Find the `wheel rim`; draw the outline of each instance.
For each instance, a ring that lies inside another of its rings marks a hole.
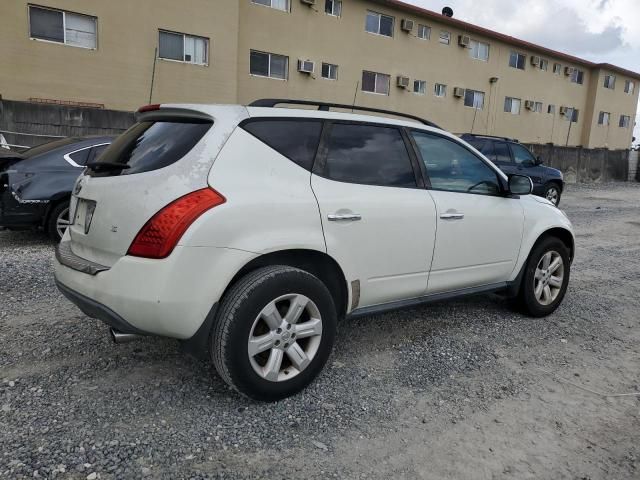
[[[557,205],[559,198],[559,193],[556,187],[551,187],[547,190],[546,194],[546,198],[551,201],[554,205]]]
[[[281,382],[291,379],[306,369],[318,352],[322,336],[322,319],[319,309],[312,300],[302,294],[288,294],[279,297],[267,304],[257,316],[250,331],[248,343],[248,355],[252,367],[257,374],[266,380],[274,382]]]
[[[62,238],[70,224],[69,215],[69,208],[65,208],[65,209],[61,211],[56,220],[56,230],[59,237]]]
[[[557,298],[562,288],[564,276],[564,265],[563,260],[559,253],[555,251],[547,251],[541,258],[535,270],[534,285],[534,294],[537,301],[542,305],[548,305],[554,302]]]

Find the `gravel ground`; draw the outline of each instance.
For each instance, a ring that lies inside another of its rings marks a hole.
[[[531,319],[512,312],[497,296],[482,296],[341,323],[335,352],[321,377],[303,393],[276,404],[255,404],[227,389],[211,366],[183,355],[174,340],[148,339],[118,347],[109,342],[105,325],[86,317],[55,290],[51,266],[52,246],[41,233],[0,231],[0,478],[294,478],[326,478],[623,479],[640,478],[640,397],[601,395],[640,392],[640,184],[621,184],[569,186],[562,203],[577,230],[577,255],[567,296],[557,313],[545,319]]]

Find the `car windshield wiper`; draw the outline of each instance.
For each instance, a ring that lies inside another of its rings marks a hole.
[[[95,162],[85,165],[94,170],[106,170],[127,169],[131,167],[129,165],[116,162]]]

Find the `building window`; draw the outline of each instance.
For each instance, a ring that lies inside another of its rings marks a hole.
[[[466,89],[464,99],[464,106],[471,107],[477,109],[483,109],[484,103],[484,92],[477,91]]]
[[[342,0],[325,0],[325,13],[329,15],[340,17],[342,10]]]
[[[615,87],[615,75],[605,75],[604,78],[604,87],[610,89],[614,89]]]
[[[582,70],[574,69],[572,74],[571,77],[571,81],[572,83],[583,84],[584,78],[584,73]]]
[[[554,63],[553,66],[553,73],[557,75],[560,75],[562,72],[562,65],[559,63]]]
[[[598,125],[608,126],[609,124],[610,117],[610,113],[601,111],[599,114],[598,121]]]
[[[429,40],[430,38],[431,31],[431,27],[425,25],[419,24],[418,27],[418,38],[425,40]]]
[[[534,102],[533,109],[532,111],[536,113],[541,113],[542,111],[543,106],[542,102],[536,102],[538,101]]]
[[[446,85],[444,84],[440,84],[436,83],[434,87],[434,93],[436,97],[445,97],[446,95]]]
[[[520,114],[521,100],[517,98],[505,97],[504,108],[504,112],[510,113],[516,115]]]
[[[633,81],[627,80],[625,82],[624,92],[628,94],[633,95],[635,85]]]
[[[322,70],[321,74],[323,78],[331,80],[337,80],[338,76],[338,65],[330,64],[326,63],[322,63]]]
[[[568,121],[574,122],[574,123],[578,121],[579,112],[580,111],[576,109],[571,107],[566,107],[565,114],[565,119]]]
[[[511,51],[509,61],[509,65],[510,67],[519,69],[523,70],[525,69],[526,59],[526,55],[513,51]]]
[[[471,40],[469,53],[470,53],[471,58],[478,59],[478,60],[487,61],[489,57],[489,44],[487,43]]]
[[[550,105],[552,104],[548,105],[547,112],[549,114],[555,114],[555,105]]]
[[[59,10],[29,6],[29,14],[30,38],[50,41],[78,47],[93,49],[97,48],[96,22],[98,21],[96,17],[80,14]]]
[[[277,79],[286,80],[288,76],[288,64],[289,60],[287,56],[251,50],[250,55],[250,74],[253,75],[267,77]]]
[[[390,76],[385,74],[367,71],[363,71],[362,80],[362,90],[366,92],[379,94],[384,95],[389,95]]]
[[[417,94],[424,95],[426,92],[426,81],[422,80],[415,80],[414,83],[413,92]]]
[[[206,65],[208,62],[208,44],[209,40],[206,38],[165,31],[160,30],[159,33],[159,43],[158,56],[159,58],[172,60],[201,65]]]
[[[391,37],[393,36],[393,32],[394,18],[390,16],[385,15],[371,11],[367,11],[365,30],[370,33]]]
[[[451,37],[451,33],[447,31],[440,31],[439,36],[439,43],[447,45],[451,44],[450,43]]]
[[[619,123],[619,127],[624,128],[629,128],[630,124],[630,116],[626,115],[621,115],[620,118]]]
[[[541,59],[540,62],[540,69],[544,71],[547,71],[548,69],[548,65],[549,63],[547,59]]]
[[[262,5],[273,8],[279,10],[289,12],[289,0],[252,0],[252,3]]]

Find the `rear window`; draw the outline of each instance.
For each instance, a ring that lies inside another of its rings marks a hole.
[[[139,122],[134,125],[119,137],[97,158],[88,164],[90,168],[89,174],[93,176],[103,176],[126,175],[146,172],[163,168],[174,163],[183,157],[194,147],[210,128],[213,123],[190,122],[155,121]],[[118,169],[117,164],[122,164],[124,168]]]
[[[243,128],[261,141],[302,167],[311,171],[321,135],[322,122],[318,120],[306,120],[302,119],[288,120],[270,120],[253,120],[244,124]]]

